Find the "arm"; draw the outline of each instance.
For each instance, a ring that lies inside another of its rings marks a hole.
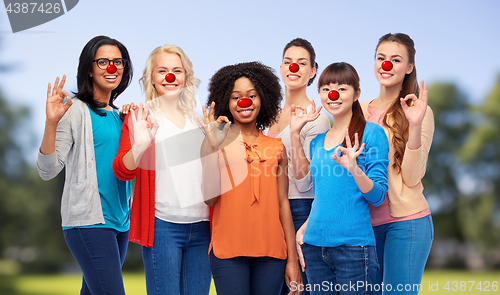
[[[303,225],[300,227],[296,234],[297,251],[299,256],[299,260],[301,264],[302,268],[302,271],[305,272],[305,262],[301,246],[304,242],[304,238],[305,231],[307,227],[308,222],[308,218],[307,218]]]
[[[291,177],[297,181],[299,191],[303,192],[308,190],[311,188],[312,184],[310,177],[310,162],[304,149],[307,144],[307,152],[309,152],[310,141],[318,134],[311,135],[309,141],[303,145],[300,138],[300,132],[307,122],[311,122],[317,119],[320,115],[321,106],[316,111],[314,100],[312,103],[312,111],[308,113],[306,109],[298,106],[292,106],[290,121],[291,143],[292,147],[291,154],[292,173]],[[297,115],[296,109],[302,110],[302,116]]]
[[[406,185],[410,187],[418,184],[425,174],[427,159],[431,144],[434,131],[434,120],[432,111],[428,105],[428,85],[424,85],[424,81],[421,81],[420,89],[421,88],[420,96],[418,99],[415,94],[410,94],[401,99],[401,104],[405,113],[405,115],[409,122],[409,135],[402,164],[402,178]],[[407,107],[406,100],[412,100],[412,105]]]
[[[52,92],[50,82],[48,85],[46,107],[46,116],[45,129],[37,161],[38,172],[42,179],[48,180],[58,175],[60,171],[64,168],[66,160],[73,143],[69,118],[70,117],[65,115],[72,104],[72,101],[68,94],[62,90],[67,76],[64,75],[59,85],[59,76],[56,80]],[[64,104],[64,98],[68,98],[66,104]]]
[[[302,279],[298,262],[298,258],[295,237],[295,233],[288,197],[288,177],[286,173],[288,162],[285,149],[283,152],[283,157],[279,164],[277,172],[279,205],[280,205],[279,214],[285,237],[287,248],[287,263],[285,271],[285,281],[289,287],[291,282],[297,282],[297,286],[302,283]]]
[[[367,128],[365,130],[366,136],[369,136],[368,146],[367,151],[364,156],[365,158],[365,171],[358,166],[357,159],[361,154],[365,147],[365,142],[360,147],[357,132],[355,135],[355,143],[353,147],[346,129],[346,143],[347,147],[340,146],[335,149],[332,159],[337,162],[349,171],[353,176],[359,189],[367,201],[376,206],[380,205],[383,201],[388,190],[387,179],[388,149],[388,142],[385,133],[381,127],[374,125],[376,127],[372,130]],[[341,156],[337,156],[340,151]]]

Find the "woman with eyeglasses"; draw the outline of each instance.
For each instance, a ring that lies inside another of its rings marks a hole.
[[[77,75],[78,90],[73,99],[63,89],[66,77],[57,78],[52,89],[49,82],[47,93],[45,130],[37,159],[37,165],[40,176],[45,180],[53,179],[65,167],[65,180],[61,204],[62,226],[65,239],[70,250],[81,268],[83,275],[81,294],[125,294],[121,269],[127,251],[130,213],[129,208],[130,186],[128,182],[119,180],[113,173],[112,162],[118,150],[122,123],[114,101],[128,86],[132,79],[132,67],[127,50],[123,44],[106,36],[97,36],[90,40],[81,52]]]

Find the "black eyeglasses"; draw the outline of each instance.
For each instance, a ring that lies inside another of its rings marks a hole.
[[[111,63],[116,66],[117,69],[120,70],[124,68],[126,63],[126,60],[122,58],[118,58],[111,60],[110,60],[106,58],[102,58],[98,59],[92,61],[95,62],[96,62],[98,67],[102,70],[106,70],[107,66]]]

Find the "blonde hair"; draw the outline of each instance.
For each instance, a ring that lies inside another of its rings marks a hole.
[[[142,90],[146,96],[146,100],[150,102],[150,106],[153,111],[158,112],[160,103],[159,99],[159,95],[152,83],[152,78],[153,68],[157,58],[163,53],[177,54],[180,58],[186,73],[185,85],[179,96],[178,105],[184,115],[194,121],[194,112],[197,103],[195,97],[197,88],[200,82],[200,80],[194,77],[194,73],[192,63],[182,49],[177,46],[171,44],[158,47],[152,51],[146,63],[145,69],[143,70],[143,74],[139,81]]]

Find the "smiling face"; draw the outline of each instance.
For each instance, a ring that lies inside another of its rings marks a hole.
[[[157,58],[154,64],[152,74],[152,83],[158,93],[159,96],[170,97],[178,97],[185,85],[186,77],[186,72],[183,66],[182,62],[180,58],[177,54],[171,53],[161,53]],[[167,82],[164,77],[169,73],[175,74],[175,80],[172,82]]]
[[[108,73],[105,68],[104,71],[98,67],[96,62],[94,61],[89,75],[92,79],[93,86],[94,90],[94,94],[98,99],[109,98],[112,92],[120,83],[122,79],[124,69],[117,70],[113,73]],[[94,59],[106,58],[110,60],[113,60],[118,58],[122,58],[122,54],[117,46],[109,45],[103,45],[97,49]]]
[[[397,87],[400,89],[406,74],[410,74],[413,70],[415,64],[410,63],[408,53],[404,46],[396,42],[381,42],[377,49],[375,58],[374,71],[377,79],[382,86],[387,87]],[[391,61],[393,65],[392,69],[386,72],[382,67],[382,63],[387,60]]]
[[[229,109],[235,121],[235,124],[252,124],[255,126],[258,114],[259,114],[261,103],[259,95],[253,84],[249,79],[245,77],[241,77],[235,81],[233,90],[230,96],[229,103]],[[252,105],[245,107],[239,107],[237,104],[238,100],[242,98],[248,98],[252,100]]]
[[[322,104],[325,110],[329,112],[334,118],[342,116],[347,115],[351,116],[352,112],[352,106],[354,101],[357,101],[360,95],[360,88],[356,92],[352,86],[345,84],[330,83],[329,85],[323,85],[320,89],[320,95]],[[337,90],[341,96],[338,99],[333,101],[328,98],[328,93],[332,90]]]
[[[292,89],[307,86],[310,79],[313,78],[316,73],[316,68],[312,67],[309,54],[307,50],[301,47],[293,46],[286,50],[283,59],[283,61],[280,67],[280,74],[284,83],[287,87]],[[299,72],[294,72],[290,71],[289,67],[291,63],[297,63],[299,66]]]

